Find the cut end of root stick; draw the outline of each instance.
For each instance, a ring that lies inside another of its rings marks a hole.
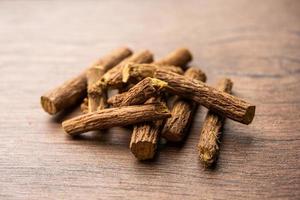
[[[148,160],[153,159],[154,156],[156,151],[156,143],[154,143],[146,141],[140,141],[136,143],[132,143],[130,146],[131,151],[135,157],[139,160]]]
[[[256,107],[253,105],[252,105],[248,107],[246,111],[245,117],[243,121],[243,123],[247,125],[251,123],[252,122],[255,115],[255,111]]]
[[[69,122],[68,124],[69,121],[67,120],[62,122],[62,127],[66,134],[71,135],[69,136],[73,136],[73,134],[68,131],[68,126]]]
[[[188,63],[189,62],[193,60],[193,58],[192,53],[190,52],[188,48],[183,47],[176,50],[179,52],[181,52],[181,54],[185,56]]]
[[[130,74],[133,72],[131,72],[133,68],[131,64],[129,64],[131,63],[127,64],[123,67],[122,74],[122,82],[127,83],[130,77]]]
[[[41,96],[41,105],[44,110],[48,113],[52,115],[56,114],[57,112],[56,106],[55,105],[51,99],[49,99],[49,98],[45,96]]]
[[[206,150],[206,152],[204,148],[203,151],[204,152],[199,153],[200,160],[202,164],[206,167],[208,167],[212,166],[213,162],[214,164],[215,159],[214,155],[210,153],[211,152]],[[199,150],[200,152],[200,147]]]
[[[130,81],[131,78],[133,78],[137,80],[135,81],[139,81],[146,77],[153,77],[155,71],[157,67],[157,65],[145,64],[127,63],[129,64],[124,65],[122,72],[122,82],[126,83]],[[178,69],[182,70],[181,69],[177,67],[174,68]]]

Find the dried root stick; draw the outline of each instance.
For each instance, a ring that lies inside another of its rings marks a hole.
[[[65,109],[73,106],[78,103],[86,96],[87,81],[86,74],[86,70],[77,76],[67,81],[61,85],[49,91],[41,97],[41,104],[43,109],[48,113],[52,115],[57,113]],[[92,67],[100,65],[105,69],[109,69],[117,64],[122,60],[127,57],[131,55],[131,50],[127,48],[118,48],[97,61]]]
[[[167,118],[171,116],[169,110],[165,105],[157,103],[152,104],[139,105],[131,106],[127,106],[115,108],[111,108],[100,110],[90,113],[84,114],[74,118],[67,120],[62,123],[63,128],[68,135],[74,136],[79,135],[86,132],[94,130],[98,130],[110,128],[117,126],[125,126],[139,123],[143,122],[148,121],[158,120]]]
[[[198,145],[199,155],[200,159],[205,166],[211,166],[215,161],[218,155],[219,149],[218,138],[220,137],[222,126],[223,128],[224,121],[224,117],[217,114],[212,111],[208,111],[207,115],[204,122],[199,141]],[[217,88],[221,91],[229,93],[231,92],[232,86],[233,84],[230,79],[224,79],[220,81],[219,82]]]
[[[162,131],[162,137],[163,137],[170,141],[175,142],[181,142],[190,126],[193,116],[197,108],[197,104],[193,101],[178,97],[177,96],[176,101],[175,101],[171,110],[171,114],[172,116],[166,120],[166,122]],[[185,72],[184,76],[189,78],[193,80],[194,79],[204,82],[206,81],[206,76],[200,69],[194,68],[190,68]]]

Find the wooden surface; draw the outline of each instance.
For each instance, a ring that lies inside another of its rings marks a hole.
[[[0,1],[0,106],[0,199],[155,199],[159,197],[163,199],[300,199],[300,13],[300,1],[247,0],[223,1],[137,1],[56,1]],[[220,77],[230,77],[234,82],[233,93],[256,104],[257,108],[256,116],[252,124],[248,126],[227,120],[222,141],[220,157],[214,170],[204,170],[197,156],[196,146],[206,110],[202,107],[199,111],[188,138],[182,146],[161,145],[159,154],[154,161],[141,163],[136,160],[129,150],[130,130],[116,128],[102,134],[90,133],[76,140],[69,138],[62,130],[60,122],[66,118],[62,115],[52,118],[41,110],[38,97],[47,90],[76,74],[82,69],[96,60],[99,56],[120,45],[128,45],[136,50],[148,48],[159,58],[178,47],[184,46],[190,48],[194,55],[193,65],[201,67],[207,74],[209,84],[215,84]]]

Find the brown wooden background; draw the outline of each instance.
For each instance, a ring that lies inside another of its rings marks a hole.
[[[247,0],[222,1],[135,1],[0,1],[0,146],[0,199],[192,199],[300,199],[300,15],[300,1]],[[155,53],[156,58],[163,56],[173,49],[183,46],[190,48],[194,55],[193,65],[201,67],[208,74],[208,83],[213,84],[220,78],[225,76],[234,80],[234,94],[244,98],[257,105],[257,113],[252,125],[246,126],[230,121],[226,123],[220,157],[215,170],[204,170],[198,160],[196,146],[206,109],[200,108],[188,139],[182,146],[168,145],[161,146],[160,152],[155,161],[142,163],[138,162],[129,151],[130,132],[124,129],[113,129],[108,133],[100,135],[88,134],[78,140],[72,140],[65,135],[59,123],[64,117],[52,118],[42,111],[39,104],[39,98],[42,93],[77,73],[100,56],[119,45],[128,45],[136,50],[148,48]]]

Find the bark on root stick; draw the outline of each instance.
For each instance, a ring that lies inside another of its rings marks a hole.
[[[63,128],[67,134],[74,136],[79,135],[82,133],[90,131],[111,128],[117,126],[125,126],[140,123],[146,121],[150,121],[168,118],[171,116],[169,111],[167,107],[162,104],[157,103],[155,104],[147,104],[143,105],[127,106],[115,108],[110,108],[97,111],[79,116],[63,122],[62,124]]]
[[[120,62],[125,59],[119,60],[117,60],[119,58],[111,56],[110,58],[112,62],[116,60],[119,62],[115,62],[115,65],[108,68],[107,65],[97,65],[91,68],[87,71],[88,92],[88,112],[92,112],[94,111],[103,109],[107,107],[107,93],[106,88],[98,87],[94,87],[94,86],[97,82],[101,80],[102,77],[105,73],[116,65],[120,63]]]
[[[148,70],[143,70],[144,66],[139,65],[135,64],[129,64],[124,66],[123,73],[123,81],[126,82],[131,78],[137,79],[138,78],[140,79],[144,77],[151,77],[159,79],[168,83],[167,91],[179,96],[192,100],[214,111],[223,116],[244,124],[250,124],[254,118],[255,112],[255,105],[249,103],[239,98],[211,87],[200,81],[187,79],[188,78],[169,71],[164,70],[161,68],[153,68],[152,72]]]
[[[197,104],[193,101],[178,97],[177,97],[175,102],[174,103],[172,108],[171,113],[172,116],[166,120],[166,122],[162,131],[162,137],[163,137],[170,141],[175,142],[180,142],[184,137],[190,125],[193,118],[193,116],[197,108]],[[206,76],[200,69],[194,68],[190,68],[185,72],[184,76],[189,78],[193,80],[194,79],[204,82],[206,81]]]
[[[151,63],[153,60],[153,55],[150,51],[146,50],[142,51],[134,54],[128,58],[123,61],[119,64],[113,68],[107,71],[103,76],[94,86],[96,89],[94,90],[97,90],[97,88],[114,88],[116,89],[121,88],[125,85],[122,81],[122,72],[123,66],[129,63],[138,63],[136,64],[145,63]]]
[[[124,89],[124,91],[129,90],[122,87],[121,88],[122,82],[121,78],[123,65],[133,62],[134,63],[147,63],[153,61],[153,57],[150,52],[145,50],[134,54],[130,57],[121,62],[120,64],[109,70],[105,73],[100,81],[96,81],[89,89],[91,91],[98,91],[98,96],[106,87],[106,86],[115,88]],[[161,64],[164,64],[164,69],[172,71],[179,74],[183,74],[183,70],[180,67],[172,66],[172,64],[184,67],[191,59],[192,57],[191,53],[185,48],[179,48],[168,55],[164,58],[156,62],[155,67],[159,68]],[[87,112],[85,108],[87,108],[88,104],[87,102],[83,102],[81,111],[85,113]],[[145,66],[145,70],[153,71],[153,66]],[[109,100],[112,104],[118,98],[117,95],[114,101],[113,97]],[[170,64],[166,67],[165,64]]]
[[[162,67],[166,70],[174,72],[179,74],[183,74],[184,73],[182,69],[180,67],[171,65],[164,65],[153,63],[155,64],[149,65],[145,65],[144,70],[146,70],[153,71],[153,67],[159,68]],[[143,80],[144,76],[143,78],[131,79],[132,80],[128,83],[130,84],[123,84],[122,87],[121,87],[120,83],[118,88],[119,89],[119,93],[122,93],[127,91],[132,87],[138,82]],[[142,63],[141,65],[143,65]]]
[[[156,120],[158,121],[144,123],[134,126],[134,128],[130,143],[130,147],[131,151],[137,159],[142,160],[152,159],[155,154],[159,137],[163,124],[163,120]],[[185,67],[187,63],[191,60],[192,57],[190,52],[186,49],[182,50],[179,49],[174,51],[169,54],[164,58],[158,61],[154,64],[154,68],[160,68],[162,64],[170,65],[175,64],[181,67]],[[166,70],[175,72],[176,73],[183,74],[183,72],[180,68],[172,66],[167,67],[163,66]],[[164,97],[159,97],[155,99],[149,99],[148,102],[157,101],[155,102],[160,102],[166,105]],[[153,67],[148,68],[146,65],[144,69],[146,72],[147,70],[151,72],[153,69]]]
[[[139,160],[144,160],[151,159],[155,156],[159,136],[162,126],[164,120],[159,120],[153,121],[155,120],[147,122],[146,122],[135,125],[133,131],[131,138],[130,145],[130,149],[134,156]],[[157,102],[161,103],[166,106],[165,101],[161,99],[165,97],[159,97],[157,98],[152,98],[147,101],[145,105],[147,105],[147,103],[152,103]]]
[[[41,97],[41,104],[43,109],[50,114],[55,114],[62,110],[73,106],[81,100],[86,96],[87,81],[86,74],[86,70],[77,76],[67,81],[61,85],[49,91]],[[92,67],[98,65],[104,66],[102,68],[108,69],[116,65],[122,60],[127,57],[131,55],[131,50],[127,48],[119,48],[114,50],[102,58],[92,65]]]
[[[184,73],[181,67],[170,65],[163,65],[154,63],[150,64],[142,64],[128,63],[123,66],[122,75],[122,81],[125,83],[134,83],[142,80],[147,77],[151,77],[154,78],[154,74],[155,72],[160,70],[161,69],[165,71],[171,72],[182,75]]]
[[[200,159],[205,166],[210,166],[213,164],[217,157],[219,150],[218,138],[219,138],[224,121],[225,118],[217,114],[212,111],[208,111],[207,115],[204,122],[199,141],[198,145],[199,155]],[[217,88],[221,91],[229,93],[231,92],[232,86],[233,84],[230,79],[224,79],[219,81]]]
[[[176,66],[180,66],[182,69],[186,69],[186,64],[192,60],[192,55],[190,51],[188,49],[184,48],[179,48],[173,51],[163,58],[155,62],[155,64],[164,65]],[[128,87],[120,88],[119,89],[119,93],[122,93],[127,91],[133,86],[128,85]],[[183,72],[181,69],[177,68],[170,68],[168,69],[172,71],[175,70],[174,72],[177,73],[182,74]]]
[[[132,105],[142,104],[147,100],[152,97],[157,96],[163,88],[164,89],[167,85],[168,84],[164,82],[154,78],[151,78],[147,77],[138,83],[126,92],[114,96],[108,99],[108,103],[116,107]]]

